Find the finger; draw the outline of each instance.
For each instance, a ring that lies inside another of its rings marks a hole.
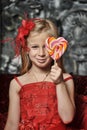
[[[52,72],[54,70],[56,70],[56,71],[60,69],[60,67],[56,64],[57,65],[53,65],[51,68]]]

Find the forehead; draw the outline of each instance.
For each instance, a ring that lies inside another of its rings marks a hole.
[[[40,43],[45,42],[45,41],[49,36],[49,34],[44,32],[42,33],[31,33],[29,37],[27,39],[28,43]]]

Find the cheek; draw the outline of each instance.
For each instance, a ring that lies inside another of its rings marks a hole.
[[[32,57],[36,55],[36,51],[34,50],[30,50],[29,52],[29,56]]]
[[[32,60],[34,56],[31,52],[27,53],[29,54],[29,57],[31,61],[32,61]]]

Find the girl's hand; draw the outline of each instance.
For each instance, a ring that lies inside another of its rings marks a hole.
[[[52,80],[55,84],[59,84],[59,83],[63,82],[63,75],[62,70],[58,65],[56,62],[51,68],[50,76]]]

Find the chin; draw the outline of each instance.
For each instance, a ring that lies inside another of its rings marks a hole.
[[[41,68],[45,68],[48,67],[48,63],[44,63],[40,62],[38,63],[34,63],[37,67]]]

